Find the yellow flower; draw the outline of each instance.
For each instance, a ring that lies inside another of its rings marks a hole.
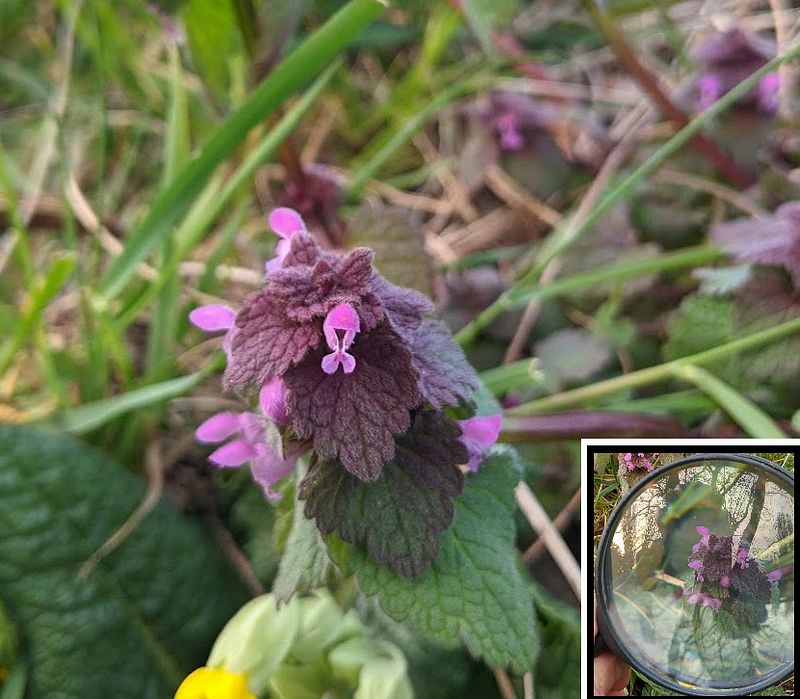
[[[174,699],[257,699],[249,690],[245,675],[231,672],[227,670],[201,667],[186,677],[175,694]]]

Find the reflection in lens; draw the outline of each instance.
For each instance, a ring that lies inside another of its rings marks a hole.
[[[608,611],[613,626],[628,651],[653,674],[669,677],[681,685],[713,689],[737,688],[771,673],[785,673],[786,663],[793,663],[794,535],[792,489],[766,472],[749,465],[727,460],[698,462],[671,470],[642,489],[626,506],[614,530],[607,563],[613,592]]]

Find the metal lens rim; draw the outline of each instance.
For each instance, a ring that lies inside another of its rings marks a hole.
[[[690,455],[653,470],[633,486],[616,505],[603,530],[596,554],[596,584],[598,623],[603,633],[611,636],[605,639],[609,646],[619,648],[624,654],[627,661],[640,673],[656,684],[683,694],[705,696],[711,693],[716,696],[730,696],[741,695],[743,691],[750,693],[762,690],[783,680],[794,671],[794,660],[768,673],[734,688],[693,687],[678,683],[666,676],[639,662],[635,655],[629,652],[624,638],[613,625],[608,610],[610,601],[611,577],[608,573],[610,543],[617,526],[629,503],[650,484],[672,470],[683,468],[697,462],[720,461],[732,461],[742,463],[767,472],[775,479],[782,481],[794,491],[794,475],[771,461],[750,454],[736,453],[709,453]]]

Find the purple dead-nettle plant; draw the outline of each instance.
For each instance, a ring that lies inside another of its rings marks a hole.
[[[773,40],[746,32],[738,28],[733,28],[727,31],[716,34],[707,39],[695,52],[694,57],[702,71],[696,82],[696,107],[700,110],[705,110],[734,87],[773,58],[776,54],[776,46]],[[755,88],[736,103],[743,107],[754,107],[759,111],[771,114],[776,112],[778,101],[779,81],[777,73],[767,73]]]
[[[683,595],[688,595],[687,603],[711,607],[716,613],[728,612],[738,620],[753,626],[762,623],[766,617],[765,604],[769,601],[771,589],[782,575],[780,569],[765,575],[763,563],[749,554],[749,542],[737,538],[734,544],[734,536],[719,536],[702,526],[696,526],[701,540],[694,546],[687,566],[694,571],[694,586],[688,586]],[[695,589],[699,583],[700,589]]]
[[[641,469],[647,472],[652,471],[658,457],[659,453],[618,453],[619,462],[627,467],[628,471],[632,471],[637,469]]]
[[[498,438],[501,416],[474,417],[459,423],[444,413],[447,408],[469,405],[480,381],[445,326],[430,317],[434,305],[419,292],[391,284],[372,267],[373,251],[362,247],[340,254],[320,249],[296,210],[279,208],[270,213],[269,224],[280,237],[275,257],[266,263],[265,287],[247,297],[238,312],[224,305],[203,306],[192,311],[189,319],[204,331],[224,331],[223,345],[228,359],[222,385],[244,396],[259,394],[258,410],[240,414],[222,413],[207,420],[196,432],[202,442],[230,441],[210,455],[212,462],[225,467],[249,463],[254,478],[270,500],[279,497],[272,486],[293,471],[300,453],[311,452],[308,473],[298,489],[298,498],[306,500],[305,512],[325,534],[335,531],[347,542],[369,546],[361,534],[354,534],[341,493],[362,497],[370,485],[382,488],[390,481],[402,489],[406,509],[432,518],[429,549],[411,563],[372,556],[403,574],[418,574],[437,551],[436,535],[452,523],[454,497],[463,489],[465,472],[477,470],[483,454]],[[335,490],[337,505],[329,507],[324,498]],[[281,436],[277,439],[267,439],[268,425]]]

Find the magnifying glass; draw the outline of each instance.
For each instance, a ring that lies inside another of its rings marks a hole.
[[[675,461],[650,473],[631,488],[612,513],[600,539],[596,557],[597,635],[594,655],[610,650],[656,684],[687,695],[746,695],[777,683],[794,671],[794,475],[761,457],[744,454],[698,454]]]

